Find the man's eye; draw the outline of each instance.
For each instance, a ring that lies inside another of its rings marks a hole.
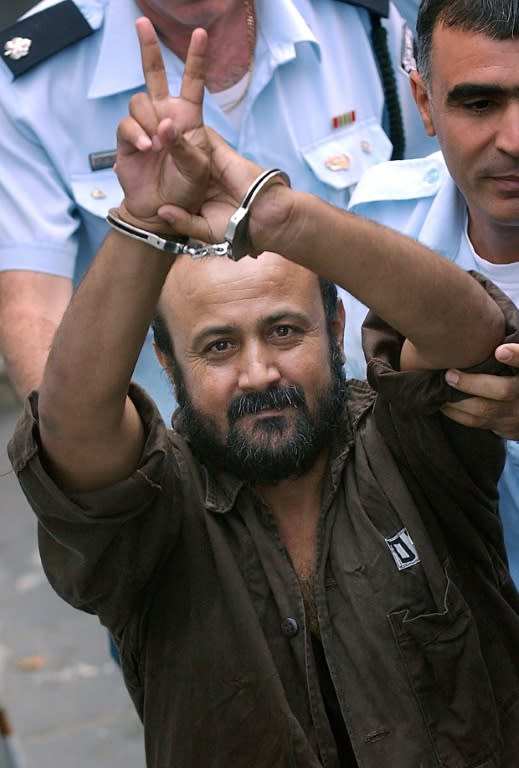
[[[303,330],[292,325],[284,324],[282,325],[274,326],[270,332],[269,336],[270,340],[270,343],[282,345],[292,345],[298,343],[302,338],[304,334]]]
[[[229,350],[231,346],[230,342],[226,340],[219,340],[214,342],[209,346],[207,350],[209,353],[213,352],[220,353],[225,352]]]
[[[493,102],[487,99],[481,99],[473,101],[464,103],[464,108],[469,111],[479,113],[487,111],[493,106]]]

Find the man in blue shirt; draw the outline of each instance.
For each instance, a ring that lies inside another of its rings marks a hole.
[[[419,240],[466,269],[474,269],[488,277],[518,304],[519,300],[519,78],[516,62],[519,54],[519,3],[515,0],[496,0],[491,6],[481,0],[467,0],[453,4],[445,0],[423,0],[418,19],[418,71],[411,76],[414,95],[428,135],[438,135],[442,151],[422,159],[381,165],[366,174],[351,200],[351,210],[399,230]],[[489,427],[507,439],[507,463],[500,484],[500,506],[512,575],[519,585],[519,437],[513,421],[516,405],[501,401],[517,397],[518,378],[505,382],[451,370],[448,381],[453,387],[480,396],[445,406],[444,412],[456,421],[470,426]],[[364,365],[358,330],[366,309],[344,292],[348,318],[346,348],[350,376],[364,377]]]
[[[82,0],[59,2],[45,0],[0,37],[4,63],[0,67],[0,133],[2,218],[0,222],[0,348],[19,398],[38,385],[52,339],[74,288],[106,234],[105,214],[122,194],[112,169],[116,126],[126,111],[129,97],[144,86],[134,22],[139,15],[148,15],[160,33],[170,88],[177,92],[190,34],[195,25],[209,30],[209,63],[204,118],[233,146],[265,166],[281,166],[289,172],[295,188],[313,192],[334,204],[347,206],[351,190],[367,167],[392,157],[391,139],[401,148],[404,137],[407,157],[424,155],[435,146],[425,135],[410,95],[407,76],[414,63],[411,34],[388,0],[347,3],[334,0],[241,0],[190,2],[175,0]],[[171,394],[148,342],[135,371],[136,379],[153,395],[164,415],[168,415]],[[379,54],[383,35],[387,32],[392,68],[383,74],[396,82],[397,104],[403,119],[404,136],[394,136],[395,104],[386,101],[372,38],[375,29]]]

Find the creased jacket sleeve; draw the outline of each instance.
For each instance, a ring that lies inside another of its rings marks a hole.
[[[369,312],[363,325],[362,332],[363,346],[367,364],[367,377],[370,384],[383,398],[391,402],[393,408],[407,412],[435,413],[444,403],[462,400],[469,396],[450,387],[444,380],[445,370],[433,371],[400,371],[400,354],[404,338],[372,312]],[[503,342],[519,343],[519,311],[508,297],[490,281],[473,270],[470,274],[481,283],[500,307],[505,317],[505,335]],[[499,363],[492,354],[487,360],[466,370],[472,373],[482,372],[487,374],[513,376],[519,374],[519,369]]]
[[[62,492],[45,470],[39,442],[37,393],[27,399],[24,413],[21,417],[8,447],[9,456],[23,490],[38,519],[38,536],[43,565],[49,581],[58,594],[72,605],[85,611],[98,614],[101,621],[116,633],[122,628],[135,607],[141,592],[173,545],[181,520],[180,514],[175,514],[182,506],[180,485],[175,480],[175,463],[168,434],[154,405],[137,386],[132,385],[130,392],[144,423],[147,436],[139,466],[129,478],[114,485],[94,492],[67,496]],[[164,507],[162,489],[168,483],[169,510]]]
[[[490,431],[461,426],[442,414],[439,407],[457,394],[444,382],[444,371],[399,372],[399,362],[402,337],[372,314],[366,321],[364,332],[365,351],[369,359],[368,371],[370,384],[377,392],[374,414],[377,428],[396,459],[399,469],[421,510],[422,516],[428,518],[431,532],[438,524],[450,543],[451,551],[460,552],[461,561],[482,567],[489,582],[497,583],[517,597],[506,567],[506,557],[498,508],[497,484],[504,465],[504,441]],[[489,281],[476,273],[472,273],[501,307],[505,317],[505,341],[519,343],[519,313],[513,303]],[[470,370],[500,375],[517,375],[516,369],[498,363],[493,356]]]

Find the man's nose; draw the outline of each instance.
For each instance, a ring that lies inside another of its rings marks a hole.
[[[499,150],[514,157],[519,157],[519,100],[514,100],[506,109],[499,122],[496,145]]]
[[[244,350],[241,361],[241,367],[238,384],[241,390],[261,390],[266,389],[280,380],[281,376],[278,366],[272,356],[269,356],[263,345],[251,345],[248,349]]]

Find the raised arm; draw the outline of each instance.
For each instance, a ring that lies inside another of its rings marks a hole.
[[[402,356],[402,366],[408,368],[465,368],[486,359],[503,338],[504,320],[501,311],[480,285],[464,271],[410,238],[356,215],[335,208],[312,195],[299,193],[277,183],[263,191],[252,205],[248,228],[251,250],[258,253],[264,250],[273,251],[316,272],[343,287],[372,309],[407,339]],[[211,241],[223,239],[227,222],[248,186],[261,170],[251,162],[240,157],[218,136],[208,130],[212,144],[210,193],[198,216],[172,206],[163,206],[159,212],[171,225],[195,238]],[[170,149],[174,155],[179,143],[176,138]]]
[[[278,187],[259,200],[251,218],[251,239],[257,249],[275,250],[342,286],[372,309],[407,339],[402,355],[401,364],[403,368],[464,368],[480,362],[490,355],[504,336],[504,320],[501,310],[470,275],[415,241],[353,214],[337,210],[319,200]],[[281,218],[286,210],[286,221],[273,226],[276,215]]]
[[[56,334],[43,377],[39,395],[40,434],[48,465],[53,475],[64,488],[79,491],[101,488],[130,475],[138,464],[144,438],[141,422],[127,393],[132,372],[157,303],[161,288],[173,260],[171,256],[113,232],[109,235],[96,259],[74,295]],[[176,201],[188,210],[198,207],[206,191],[208,172],[207,150],[202,123],[203,71],[206,36],[202,29],[195,34],[188,54],[180,98],[170,98],[159,49],[149,22],[143,19],[137,22],[148,93],[132,97],[129,115],[119,128],[117,166],[125,181],[126,198],[120,209],[129,221],[136,217],[143,226],[167,233],[171,229],[157,215],[157,208],[169,197],[169,187],[174,188]],[[191,178],[187,173],[187,182],[156,141],[157,124],[173,114],[177,124],[190,140],[190,151],[198,161]],[[134,147],[135,115],[140,116],[140,135]]]

